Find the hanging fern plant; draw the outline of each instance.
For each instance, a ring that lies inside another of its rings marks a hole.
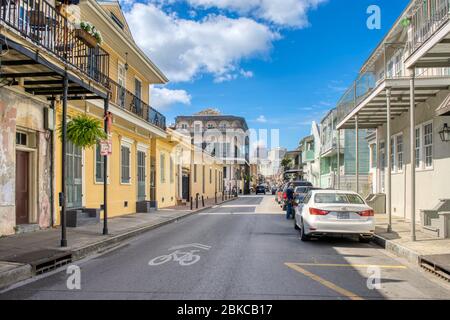
[[[70,120],[67,124],[67,140],[74,144],[76,146],[83,148],[88,148],[93,146],[97,144],[99,140],[107,139],[107,136],[103,129],[102,122],[99,120],[88,116],[84,114],[76,116]],[[60,124],[59,130],[61,138],[62,135],[62,126]]]

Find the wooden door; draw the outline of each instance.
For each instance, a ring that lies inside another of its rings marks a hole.
[[[16,223],[17,225],[29,223],[29,153],[22,151],[16,151]]]

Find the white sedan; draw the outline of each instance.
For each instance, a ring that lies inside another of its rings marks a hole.
[[[303,203],[298,203],[295,207],[295,228],[300,231],[302,241],[308,241],[313,236],[322,236],[330,234],[353,235],[358,235],[361,242],[368,242],[373,236],[375,229],[374,211],[366,203],[357,193],[350,191],[328,190],[313,190],[304,198]]]

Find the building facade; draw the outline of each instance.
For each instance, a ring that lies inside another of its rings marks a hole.
[[[311,134],[300,141],[299,146],[301,153],[303,176],[305,180],[311,182],[315,186],[320,186],[320,155],[321,151],[320,136],[320,128],[318,124],[313,120],[311,128]]]
[[[411,235],[414,240],[416,224],[421,224],[423,230],[439,237],[449,237],[448,213],[444,210],[450,198],[450,190],[447,186],[447,178],[450,174],[450,145],[446,136],[450,116],[448,104],[449,96],[448,84],[450,79],[447,42],[450,37],[449,1],[423,0],[411,1],[392,28],[363,65],[356,80],[349,89],[348,100],[355,102],[339,105],[338,129],[357,127],[376,129],[376,150],[371,153],[376,155],[374,172],[377,176],[375,191],[386,195],[386,213],[390,216],[399,216],[411,222]]]
[[[176,117],[176,123],[174,128],[182,134],[190,135],[193,143],[196,147],[201,148],[211,155],[221,160],[224,165],[223,172],[223,181],[225,190],[229,191],[233,190],[237,190],[246,194],[250,193],[250,165],[249,160],[250,144],[247,124],[244,118],[219,114],[221,113],[216,110],[208,109],[191,116],[180,116]]]

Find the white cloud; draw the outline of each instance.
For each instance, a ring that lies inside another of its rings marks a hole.
[[[245,17],[231,18],[221,15],[210,15],[198,21],[179,18],[175,13],[165,13],[160,6],[150,3],[134,3],[125,14],[137,43],[162,70],[172,82],[191,81],[203,73],[212,74],[217,82],[221,82],[234,79],[239,75],[249,77],[249,73],[242,74],[239,64],[243,59],[265,55],[271,50],[273,41],[279,39],[280,35],[268,26]]]
[[[153,87],[151,95],[152,98],[151,105],[157,109],[163,109],[177,103],[188,105],[190,105],[191,101],[191,96],[184,90],[172,90],[165,88]]]
[[[241,14],[247,14],[262,19],[279,26],[284,26],[298,28],[303,28],[308,26],[309,24],[307,15],[309,10],[315,9],[319,5],[327,1],[328,0],[185,0],[193,6],[208,8],[214,8],[225,9],[237,12]]]
[[[261,123],[266,123],[267,121],[266,117],[264,115],[260,115],[255,121]]]

